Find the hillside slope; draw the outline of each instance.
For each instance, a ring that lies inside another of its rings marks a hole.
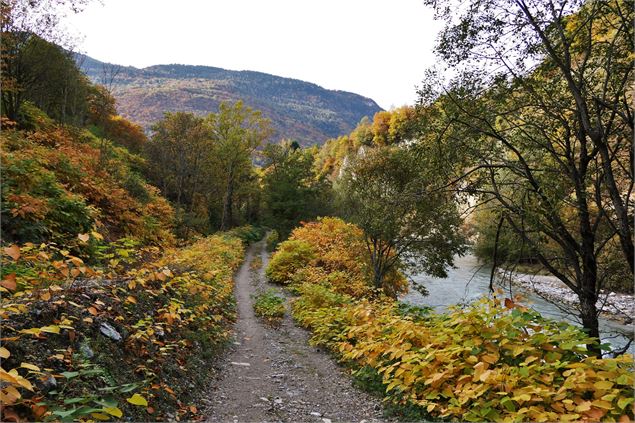
[[[325,89],[315,84],[253,71],[232,71],[214,67],[181,65],[158,65],[141,69],[130,67],[118,67],[118,73],[112,82],[113,93],[118,102],[118,109],[122,115],[140,124],[147,130],[168,111],[190,111],[201,115],[217,111],[220,101],[234,102],[242,99],[245,104],[259,110],[272,121],[276,132],[275,139],[292,138],[304,145],[321,144],[327,139],[349,133],[364,116],[371,117],[381,109],[373,100],[353,93]],[[85,56],[79,56],[82,70],[95,82],[104,83],[104,70],[114,66]]]

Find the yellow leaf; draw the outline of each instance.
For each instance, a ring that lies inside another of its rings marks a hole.
[[[115,407],[108,407],[103,409],[104,412],[116,417],[121,418],[123,415],[122,411],[119,408]]]
[[[8,382],[12,384],[18,384],[18,381],[15,375],[5,371],[5,370],[0,368],[0,380],[3,381]]]
[[[490,354],[486,355],[483,355],[482,358],[483,361],[488,363],[490,364],[494,364],[498,361],[499,357],[497,354]]]
[[[108,414],[98,413],[91,413],[91,416],[96,419],[102,421],[106,421],[110,420],[110,416],[106,415]]]
[[[60,327],[56,325],[49,325],[51,326],[46,326],[39,329],[43,332],[58,334],[60,333]]]
[[[70,260],[74,265],[78,267],[83,265],[84,263],[80,258],[76,257],[71,257]]]
[[[8,350],[4,347],[0,347],[0,358],[6,359],[7,358],[11,355],[9,350]]]
[[[33,387],[30,381],[19,375],[15,369],[13,369],[7,373],[14,378],[17,384],[31,391],[33,391]]]
[[[613,409],[612,408],[612,404],[609,402],[601,400],[594,400],[592,403],[593,406],[599,408],[609,410]]]
[[[20,392],[13,386],[8,386],[0,391],[0,402],[5,405],[14,404],[17,400],[21,398]]]
[[[136,298],[132,296],[128,296],[125,301],[133,304],[137,304],[137,302]]]
[[[594,387],[599,390],[607,390],[612,388],[613,386],[613,382],[607,381],[599,381],[595,383],[594,382]]]
[[[128,402],[134,405],[143,406],[147,406],[148,404],[146,399],[142,396],[138,394],[134,394],[131,398],[127,398],[127,402]]]
[[[39,372],[40,370],[40,368],[32,364],[28,363],[22,362],[20,366],[20,367],[35,371]]]
[[[46,301],[50,300],[51,296],[51,293],[48,291],[46,291],[41,294],[40,295],[40,299]]]

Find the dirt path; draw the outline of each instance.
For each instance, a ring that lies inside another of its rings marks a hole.
[[[381,404],[379,400],[352,387],[350,377],[324,352],[308,345],[308,333],[294,324],[288,312],[278,329],[264,324],[254,315],[251,295],[259,290],[269,288],[263,274],[269,257],[262,241],[251,246],[247,253],[246,258],[236,277],[235,295],[237,300],[238,318],[235,328],[235,344],[219,365],[220,379],[212,382],[206,400],[208,408],[204,411],[208,422],[296,422],[300,421],[325,423],[342,421],[351,422],[381,422]],[[258,271],[250,271],[250,264],[256,255],[261,255],[263,265]]]

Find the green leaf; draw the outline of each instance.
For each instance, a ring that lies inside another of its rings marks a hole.
[[[63,419],[70,416],[77,411],[77,408],[73,408],[69,410],[54,410],[53,409],[52,414],[59,416]]]
[[[70,404],[74,404],[82,402],[84,402],[88,399],[84,397],[73,397],[75,398],[71,398],[64,400],[64,404],[68,405]]]
[[[61,375],[68,379],[71,379],[75,377],[79,376],[79,372],[75,371],[71,372],[62,372]]]
[[[138,388],[139,385],[135,383],[131,383],[133,384],[127,384],[123,385],[119,388],[119,392],[123,393],[127,393],[132,391]]]
[[[514,403],[509,397],[505,396],[506,397],[501,398],[500,402],[508,411],[515,412],[516,410],[515,404]]]
[[[620,398],[617,403],[619,408],[623,410],[632,402],[635,400],[634,398]]]
[[[134,405],[141,406],[147,406],[148,404],[146,399],[142,396],[138,394],[134,394],[132,397],[128,398],[127,399],[128,402]]]
[[[117,403],[118,404],[116,400],[112,398],[109,398],[105,399],[98,399],[94,400],[95,403],[103,407],[104,408],[113,408],[117,407]]]
[[[631,385],[630,379],[628,375],[626,374],[622,374],[616,379],[616,383],[622,385]]]

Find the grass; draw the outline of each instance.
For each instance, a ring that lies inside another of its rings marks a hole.
[[[254,297],[255,301],[253,306],[255,313],[269,323],[279,323],[279,322],[285,314],[284,299],[278,296],[276,290],[272,288],[258,294]]]

